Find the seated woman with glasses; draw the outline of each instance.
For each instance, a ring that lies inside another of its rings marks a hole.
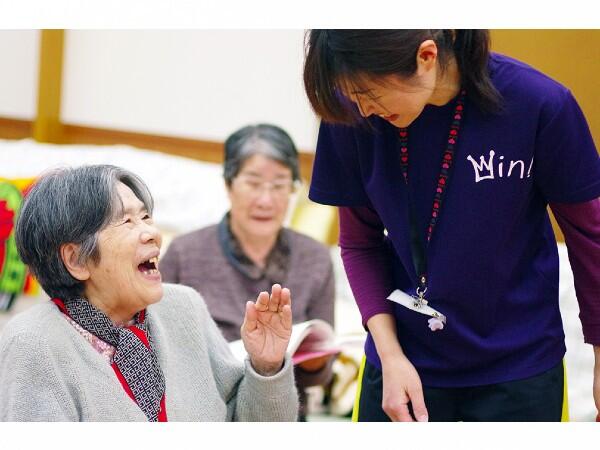
[[[334,281],[332,264],[326,247],[309,237],[282,227],[295,182],[299,181],[298,154],[293,142],[285,131],[273,125],[262,124],[254,126],[247,126],[233,133],[225,142],[224,178],[232,207],[219,223],[175,238],[159,263],[164,282],[180,283],[194,288],[201,293],[208,306],[209,311],[228,341],[240,339],[240,328],[246,301],[256,293],[265,290],[276,282],[289,287],[294,299],[292,310],[294,323],[318,318],[334,324]],[[301,403],[299,419],[305,421],[306,395],[303,388],[318,385],[326,385],[331,379],[332,358],[326,357],[319,360],[308,361],[296,367],[296,377]]]

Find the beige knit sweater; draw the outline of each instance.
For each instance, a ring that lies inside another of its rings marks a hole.
[[[149,307],[147,320],[160,365],[165,377],[167,414],[169,421],[295,421],[298,408],[297,398],[290,361],[286,359],[284,368],[273,377],[262,377],[254,371],[248,361],[241,365],[230,352],[228,345],[209,314],[203,300],[195,290],[180,286],[165,284],[163,300]],[[111,367],[69,323],[55,305],[48,301],[16,316],[5,328],[0,339],[0,421],[146,421],[145,415],[124,391]]]

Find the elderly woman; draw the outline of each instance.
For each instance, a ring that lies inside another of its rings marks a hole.
[[[103,165],[58,170],[43,176],[27,196],[17,223],[16,236],[19,252],[52,300],[34,307],[14,318],[6,327],[0,340],[0,421],[164,421],[169,420],[192,421],[292,421],[297,417],[297,398],[289,358],[284,358],[292,323],[290,292],[277,285],[245,304],[241,335],[249,356],[243,365],[235,359],[197,292],[189,288],[162,284],[157,266],[161,245],[161,235],[152,222],[153,199],[145,184],[135,175],[118,167]]]
[[[245,302],[253,293],[264,290],[274,283],[286,284],[294,294],[293,314],[295,323],[317,318],[333,324],[334,316],[334,280],[331,260],[327,248],[309,237],[282,227],[295,182],[299,180],[298,153],[292,140],[284,130],[273,125],[262,124],[254,126],[247,126],[233,133],[225,143],[224,179],[232,207],[219,224],[200,229],[174,239],[161,262],[161,271],[165,281],[187,285],[199,291],[205,300],[211,314],[227,339],[231,341],[239,339],[242,314]],[[327,384],[331,378],[331,357],[307,362],[296,368],[296,379],[300,394],[301,404],[305,405],[304,387]],[[300,410],[300,421],[304,418],[305,407]]]

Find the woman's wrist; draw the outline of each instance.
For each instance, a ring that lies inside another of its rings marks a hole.
[[[377,347],[377,344],[376,346],[379,357],[382,362],[389,359],[395,359],[399,357],[405,357],[404,353],[401,347],[397,341],[396,342],[388,343],[384,346]]]
[[[396,364],[400,360],[406,360],[408,359],[400,347],[397,351],[392,351],[379,355],[382,366],[383,368],[389,364]]]
[[[273,363],[267,363],[260,361],[255,361],[250,356],[250,361],[253,368],[256,373],[262,376],[267,377],[273,376],[277,374],[283,368],[285,360],[279,362]]]

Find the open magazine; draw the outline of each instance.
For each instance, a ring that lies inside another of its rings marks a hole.
[[[341,352],[341,347],[336,344],[336,337],[333,329],[330,324],[320,319],[314,319],[293,325],[289,344],[288,345],[288,351],[292,356],[292,361],[294,365],[313,359],[328,355],[334,355]],[[243,360],[246,356],[246,351],[241,340],[230,342],[230,347],[233,353],[238,359]]]

